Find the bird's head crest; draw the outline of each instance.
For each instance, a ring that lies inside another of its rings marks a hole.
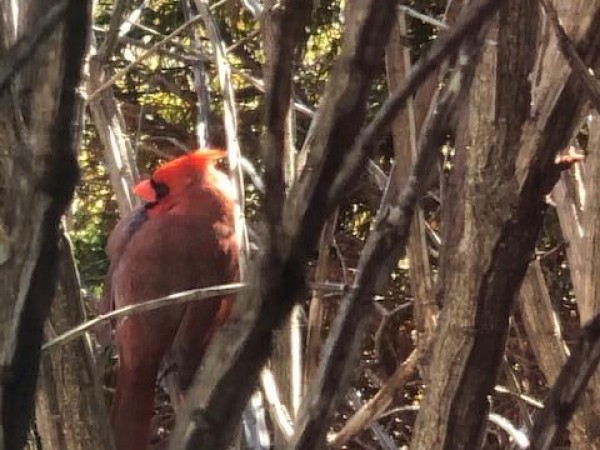
[[[191,182],[204,176],[210,168],[212,168],[217,160],[224,158],[227,154],[225,151],[216,149],[199,149],[165,163],[158,167],[151,178],[143,181],[137,184],[134,189],[134,193],[148,202],[155,202],[166,196],[170,192],[184,187]]]

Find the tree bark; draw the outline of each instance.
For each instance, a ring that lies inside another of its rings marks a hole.
[[[588,150],[585,160],[574,167],[572,171],[564,172],[552,193],[564,238],[568,244],[566,248],[570,272],[579,311],[581,325],[585,324],[599,312],[597,292],[599,281],[596,275],[600,261],[597,256],[598,249],[595,243],[600,237],[600,228],[597,224],[599,211],[598,185],[600,173],[600,158],[594,150],[600,146],[600,116],[596,114],[588,121],[589,135],[587,145]],[[600,448],[600,374],[596,373],[591,379],[570,427],[571,438],[575,448],[588,449]],[[558,375],[562,364],[549,364],[548,359],[557,354],[556,336],[551,339],[532,339],[533,348],[539,345],[538,351],[540,366],[549,382],[553,383]],[[562,14],[561,23],[572,38],[582,37],[578,16]],[[536,303],[536,310],[531,318],[523,316],[531,321],[532,327],[534,319],[539,327],[543,322],[543,317],[549,313],[540,311],[545,302],[539,303],[537,297],[528,304]],[[551,32],[546,41],[551,42],[557,38]],[[581,110],[576,120],[582,120],[586,110]],[[562,355],[562,363],[566,360],[566,355]]]
[[[417,420],[412,448],[442,449],[479,448],[483,438],[488,407],[487,396],[493,387],[503,353],[513,302],[533,253],[545,209],[544,196],[550,192],[560,175],[560,166],[553,163],[557,152],[567,144],[577,125],[585,100],[580,84],[568,71],[554,44],[536,54],[539,7],[538,2],[510,0],[501,10],[498,23],[488,38],[498,41],[497,47],[488,49],[478,69],[478,78],[473,88],[470,104],[459,131],[455,166],[450,177],[448,203],[444,217],[445,241],[441,263],[445,267],[442,282],[444,306],[434,349],[430,383]],[[581,18],[578,51],[593,68],[599,53],[597,32],[599,7],[594,1],[569,3],[565,10]],[[536,59],[538,63],[534,78],[530,75]]]
[[[549,384],[554,384],[568,356],[568,347],[562,336],[558,318],[553,309],[550,297],[539,261],[535,260],[530,265],[520,290],[519,303],[521,315],[528,339],[537,361]],[[571,442],[574,449],[589,450],[600,448],[597,439],[599,421],[594,411],[596,397],[593,383],[590,383],[587,395],[582,398],[580,408],[575,414],[569,429]]]
[[[0,123],[0,187],[0,243],[2,258],[0,265],[0,341],[1,412],[0,446],[8,450],[21,449],[25,443],[32,415],[44,321],[48,314],[54,293],[58,263],[58,228],[60,218],[72,197],[78,174],[72,124],[76,107],[76,94],[90,21],[90,2],[79,0],[63,0],[64,12],[59,25],[40,42],[20,72],[16,72],[10,88],[1,92]],[[41,0],[32,0],[16,2],[5,0],[0,3],[0,46],[4,54],[18,40],[31,37],[55,4]],[[4,59],[1,64],[13,64]]]
[[[108,416],[89,342],[84,336],[74,341],[52,350],[42,356],[36,408],[36,424],[44,450],[109,450],[113,448],[112,435],[109,425]],[[60,247],[59,283],[46,328],[46,335],[60,334],[85,321],[85,316],[82,303],[79,280],[69,241],[63,236]]]
[[[283,7],[277,6],[275,0],[266,0],[264,4],[263,14],[261,18],[262,39],[265,55],[264,76],[266,89],[263,110],[265,130],[262,136],[262,150],[266,166],[265,177],[265,211],[271,237],[276,235],[287,190],[295,181],[295,131],[294,116],[292,112],[292,76],[294,68],[294,55],[303,43],[300,39],[302,32],[307,25],[312,7],[310,2],[287,2]],[[274,333],[273,351],[271,363],[282,401],[293,420],[299,406],[302,390],[302,331],[300,327],[300,310],[296,306],[284,325]],[[275,442],[280,448],[285,446],[286,438],[283,434],[275,431]],[[276,251],[277,240],[269,240],[268,244]],[[285,170],[291,166],[292,170]]]

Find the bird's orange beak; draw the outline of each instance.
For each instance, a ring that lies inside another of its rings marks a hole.
[[[149,202],[156,202],[156,193],[151,184],[150,180],[148,179],[143,181],[142,181],[135,186],[133,190],[134,194]]]

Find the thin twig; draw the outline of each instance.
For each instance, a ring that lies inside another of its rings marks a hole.
[[[217,9],[227,3],[230,0],[220,0],[214,3],[210,6],[210,10],[213,11]]]
[[[525,433],[517,428],[515,425],[510,422],[510,420],[496,413],[489,413],[488,416],[488,421],[494,424],[506,432],[506,433],[520,449],[526,449],[529,447],[530,443],[529,439]]]
[[[353,415],[348,420],[344,426],[330,443],[333,447],[338,448],[346,444],[348,440],[358,433],[378,418],[389,406],[392,402],[396,391],[403,386],[412,375],[416,368],[418,357],[418,352],[414,349],[403,363],[399,365],[394,373],[385,384],[374,396],[361,406],[359,410]]]
[[[232,69],[233,72],[241,77],[247,81],[263,94],[265,92],[265,88],[264,81],[239,69]],[[300,113],[310,118],[314,117],[315,113],[314,108],[308,105],[297,99],[296,98],[293,102],[294,109]]]
[[[419,12],[412,8],[405,5],[398,5],[398,10],[404,12],[408,15],[421,21],[442,29],[447,29],[449,28],[448,24],[444,22],[427,15]]]
[[[211,142],[208,128],[210,111],[210,94],[207,83],[206,67],[203,61],[196,61],[191,66],[194,82],[194,86],[197,100],[196,105],[197,112],[196,127],[197,144],[199,148],[205,148],[209,147]],[[181,2],[184,13],[185,20],[190,20],[193,16],[194,11],[193,4],[193,0],[184,0]],[[192,34],[191,46],[194,51],[199,52],[201,48],[198,32],[194,29],[191,34]]]
[[[384,429],[378,422],[373,422],[368,425],[371,431],[377,440],[380,447],[384,450],[400,450],[394,441],[394,440]],[[361,410],[363,409],[365,405],[357,389],[352,389],[347,393],[346,397],[350,405]],[[357,436],[355,436],[355,441],[360,442]]]
[[[159,49],[155,50],[155,54],[180,62],[187,64],[191,64],[198,60],[203,61],[210,61],[211,59],[208,55],[196,54],[189,48],[182,45],[180,50],[174,51],[163,49]],[[121,43],[145,50],[151,49],[152,45],[128,36],[122,36],[119,40]],[[101,27],[95,26],[93,30],[97,33],[106,33],[105,29]]]
[[[199,16],[196,16],[179,27],[163,39],[152,46],[124,68],[116,73],[109,79],[98,87],[95,91],[90,94],[86,100],[88,103],[95,99],[101,92],[110,87],[118,80],[128,73],[137,65],[144,60],[158,51],[162,47],[168,43],[174,38],[191,26],[201,21],[203,17]]]
[[[126,306],[99,316],[80,325],[66,332],[54,339],[44,344],[41,350],[45,351],[68,342],[82,335],[91,329],[101,324],[118,318],[145,313],[169,306],[173,306],[188,303],[194,301],[198,301],[221,296],[237,294],[247,287],[245,283],[231,283],[211,287],[186,291],[162,297],[142,303]]]
[[[120,26],[118,35],[120,39],[126,36],[137,23],[140,18],[144,9],[148,5],[149,0],[143,0],[129,15],[123,22]]]
[[[234,43],[225,49],[225,53],[228,54],[232,53],[233,51],[246,43],[250,41],[259,35],[260,35],[261,30],[260,29],[256,29],[244,37],[235,41]],[[211,6],[211,10],[213,9]]]
[[[52,340],[44,344],[43,350],[49,349],[56,345],[61,345],[66,343],[103,323],[120,317],[143,313],[168,306],[173,306],[195,301],[199,301],[221,295],[228,295],[242,291],[246,287],[246,283],[231,283],[233,284],[220,285],[207,288],[184,291],[142,303],[121,308],[87,321]],[[310,283],[311,289],[340,294],[350,291],[353,287],[339,283],[327,282]]]
[[[189,59],[193,60],[210,61],[214,59],[213,55],[203,49],[199,50],[196,50],[189,45],[182,42],[178,39],[172,39],[169,44],[180,49],[172,51],[180,51],[189,55]],[[162,40],[166,37],[164,34],[145,24],[137,23],[132,23],[131,26],[137,28],[150,34],[157,37]],[[120,39],[127,43],[128,36],[122,36]],[[153,44],[147,43],[149,44],[145,44],[145,48],[150,48]],[[155,53],[160,54],[160,50]]]
[[[534,407],[541,410],[544,406],[542,402],[528,395],[523,394],[510,391],[509,389],[503,386],[497,385],[493,388],[495,392],[509,395],[518,399],[524,402],[529,405]]]

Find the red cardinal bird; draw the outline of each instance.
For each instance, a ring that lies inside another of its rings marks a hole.
[[[149,180],[143,181],[133,191],[149,203],[134,211],[117,224],[108,241],[107,252],[111,261],[106,286],[105,302],[112,308],[119,308],[186,290],[238,281],[238,251],[234,228],[232,189],[226,176],[214,167],[215,161],[223,157],[225,152],[214,150],[200,150],[186,155],[160,166]],[[165,355],[174,363],[179,388],[182,392],[188,387],[210,339],[229,314],[232,298],[225,298],[191,303],[128,317],[116,324],[115,332],[120,358],[111,418],[118,450],[141,450],[147,448],[157,373]]]

